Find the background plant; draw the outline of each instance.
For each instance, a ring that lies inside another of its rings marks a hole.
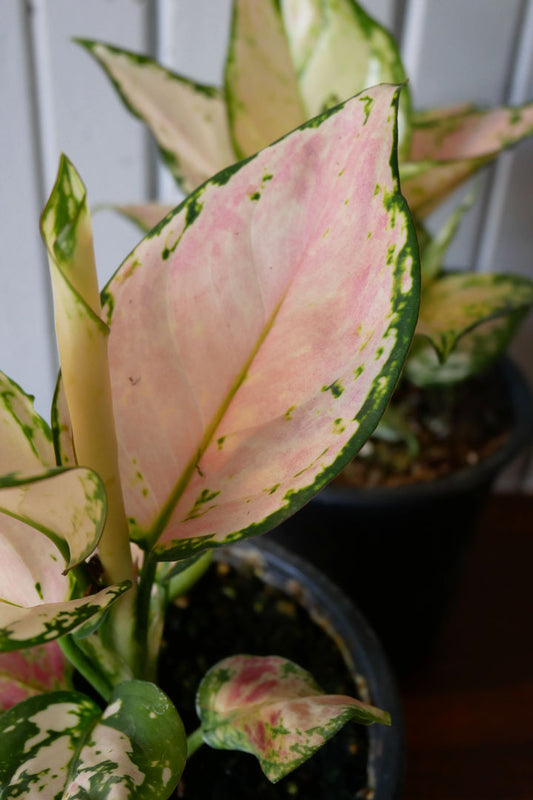
[[[225,165],[266,145],[309,117],[373,83],[406,81],[406,76],[394,38],[353,0],[281,0],[235,0],[223,89],[202,85],[169,71],[151,59],[97,42],[82,42],[104,68],[130,110],[146,122],[158,142],[161,155],[180,186],[188,190]],[[425,226],[426,217],[461,183],[493,160],[504,149],[533,133],[533,103],[515,108],[480,109],[472,106],[413,111],[407,89],[402,95],[399,150],[402,187],[416,221],[421,252],[423,288],[420,319],[406,371],[407,380],[424,387],[455,384],[485,369],[504,350],[533,302],[532,281],[510,274],[461,272],[451,276],[442,271],[444,255],[472,198],[459,205],[438,235],[431,236]],[[167,210],[152,204],[123,207],[124,212],[148,228]],[[389,414],[389,426],[401,434],[402,423]]]

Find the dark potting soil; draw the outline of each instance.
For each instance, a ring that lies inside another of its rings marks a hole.
[[[325,693],[356,695],[357,690],[339,651],[328,634],[312,621],[307,612],[290,596],[264,583],[250,573],[242,574],[226,564],[213,565],[187,597],[168,610],[160,668],[159,682],[178,708],[188,733],[196,729],[199,723],[195,708],[196,689],[205,672],[219,660],[233,654],[276,655],[288,658],[310,671]],[[217,750],[204,745],[189,760],[174,797],[190,800],[276,800],[280,798],[300,798],[304,800],[352,800],[372,797],[372,792],[367,787],[368,735],[365,727],[350,722],[309,760],[275,785],[266,780],[255,757],[245,753]]]
[[[500,447],[506,441],[512,422],[512,411],[506,387],[499,373],[494,369],[482,375],[472,378],[455,387],[443,387],[422,390],[403,382],[395,393],[393,402],[404,418],[409,429],[419,442],[420,450],[416,458],[411,458],[405,443],[381,441],[373,437],[335,480],[334,485],[367,488],[382,486],[395,486],[432,480],[452,474],[459,470],[476,464]]]

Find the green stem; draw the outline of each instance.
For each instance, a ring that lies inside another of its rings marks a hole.
[[[167,585],[168,599],[170,601],[185,594],[203,575],[211,563],[213,555],[213,550],[208,550],[200,556],[188,567],[175,575],[168,580]]]
[[[187,737],[187,756],[188,758],[192,756],[200,746],[204,744],[202,733],[202,729],[200,725],[200,727]]]
[[[113,687],[109,682],[95,667],[95,662],[87,657],[83,651],[78,646],[72,636],[67,635],[57,640],[62,651],[66,657],[74,667],[83,677],[101,696],[104,700],[108,701],[111,695]]]
[[[157,561],[150,553],[146,553],[140,574],[136,600],[136,631],[137,645],[136,672],[140,677],[145,678],[152,672],[149,656],[150,650],[148,640],[150,632],[150,610],[152,598],[152,590],[157,568]]]

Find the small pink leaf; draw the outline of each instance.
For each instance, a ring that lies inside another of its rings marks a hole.
[[[265,774],[272,782],[276,782],[310,757],[350,719],[366,725],[375,722],[390,724],[390,717],[386,712],[347,696],[324,695],[310,674],[292,662],[278,657],[257,657],[240,655],[228,658],[220,662],[207,673],[199,688],[197,698],[197,711],[202,723],[202,734],[205,742],[214,748],[240,750],[251,753],[257,757]]]
[[[0,653],[0,710],[5,710],[30,697],[47,691],[68,688],[67,676],[70,672],[68,664],[56,640],[42,645],[6,653]]]
[[[197,550],[265,531],[302,505],[348,461],[374,428],[396,382],[411,336],[417,311],[418,274],[417,249],[411,221],[399,191],[393,154],[397,89],[381,85],[310,122],[251,159],[211,179],[135,249],[104,292],[104,309],[111,327],[109,354],[122,483],[132,537],[168,560],[193,554]]]

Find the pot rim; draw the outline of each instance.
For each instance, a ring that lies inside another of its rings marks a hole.
[[[363,615],[339,588],[313,565],[271,540],[256,539],[252,541],[242,541],[215,551],[215,557],[233,564],[248,563],[260,578],[293,596],[307,609],[313,619],[322,625],[340,647],[344,659],[351,670],[362,699],[390,712],[392,720],[392,727],[375,724],[368,727],[369,746],[368,783],[374,791],[373,800],[397,800],[402,796],[405,768],[405,729],[403,709],[395,678],[381,644]]]

